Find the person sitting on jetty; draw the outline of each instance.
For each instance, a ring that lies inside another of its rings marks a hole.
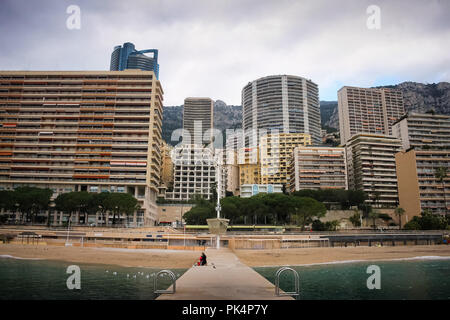
[[[199,265],[207,265],[206,255],[205,255],[203,251],[202,254],[200,258]]]

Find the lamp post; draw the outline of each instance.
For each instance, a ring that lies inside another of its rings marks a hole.
[[[208,224],[210,233],[216,235],[216,248],[220,250],[220,235],[225,234],[228,226],[229,220],[220,217],[221,208],[220,201],[222,188],[221,165],[219,155],[222,153],[213,151],[213,157],[214,161],[216,161],[214,165],[215,169],[216,179],[216,191],[217,201],[215,209],[217,216],[216,218],[207,219]]]
[[[221,171],[219,159],[217,158],[216,168],[217,180],[217,203],[216,207],[217,219],[220,219],[220,213],[221,209],[220,202],[221,180]],[[217,246],[216,244],[217,249],[220,249],[220,235],[217,235]]]

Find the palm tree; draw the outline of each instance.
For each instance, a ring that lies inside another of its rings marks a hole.
[[[373,201],[374,207],[378,207],[378,202],[380,201],[381,197],[381,192],[379,191],[374,191],[373,194]]]
[[[399,207],[398,206],[395,210],[395,214],[398,216],[399,220],[399,230],[400,230],[402,225],[401,221],[401,217],[404,215],[405,211],[403,208]]]
[[[373,221],[373,227],[375,231],[376,229],[376,219],[378,218],[379,214],[380,213],[376,210],[372,209],[370,209],[369,216]]]
[[[448,168],[446,167],[440,167],[435,169],[435,179],[436,177],[438,181],[442,183],[443,191],[445,206],[445,212],[447,215],[447,204],[445,188],[445,179],[447,178],[448,172]]]

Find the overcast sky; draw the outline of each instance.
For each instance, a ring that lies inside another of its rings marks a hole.
[[[127,42],[133,42],[138,50],[154,48],[159,49],[160,79],[165,92],[164,101],[165,106],[182,104],[185,97],[204,96],[222,100],[229,104],[241,104],[241,89],[249,82],[264,76],[276,74],[291,74],[305,77],[317,83],[321,100],[337,100],[337,90],[345,84],[364,87],[412,81],[430,83],[450,80],[450,0],[407,0],[403,1],[359,0],[348,1],[263,0],[195,0],[96,1],[64,0],[46,1],[0,0],[0,70],[109,70],[110,56],[114,46]],[[66,21],[70,15],[65,12],[69,5],[78,5],[81,10],[81,28],[72,30],[66,28]],[[370,4],[380,7],[380,29],[368,29],[367,22],[373,14],[365,12]]]

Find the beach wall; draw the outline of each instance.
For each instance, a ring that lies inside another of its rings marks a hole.
[[[326,215],[319,219],[323,222],[327,222],[336,220],[340,222],[340,229],[354,228],[352,224],[349,219],[349,218],[355,214],[355,210],[327,210]],[[394,209],[386,208],[375,208],[380,213],[387,214],[393,218],[390,222],[398,223],[398,218],[394,213]],[[369,227],[372,226],[372,219],[363,219],[363,226]],[[384,222],[382,219],[377,219],[377,225],[381,226],[385,226],[389,223]],[[360,215],[362,210],[359,210]]]
[[[184,219],[182,219],[183,215],[193,207],[193,205],[191,204],[158,204],[158,223],[166,223],[181,222],[185,223]]]

